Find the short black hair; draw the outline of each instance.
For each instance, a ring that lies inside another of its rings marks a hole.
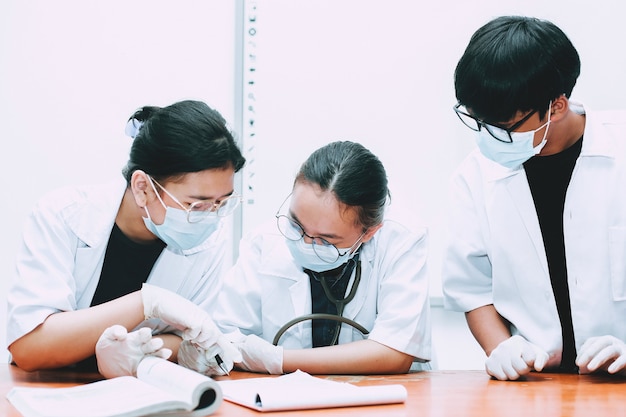
[[[237,172],[243,167],[245,161],[222,115],[203,102],[191,100],[184,100],[166,107],[146,106],[139,109],[128,120],[138,121],[141,126],[131,146],[129,161],[123,170],[123,174],[129,184],[133,172],[139,169],[158,179],[164,180],[193,172],[197,172],[209,169],[232,168]]]
[[[518,111],[525,112],[536,109],[543,117],[550,101],[563,95],[569,98],[580,73],[580,58],[572,43],[562,30],[549,21],[523,16],[501,16],[490,21],[475,32],[457,65],[454,76],[456,99],[476,116],[488,122],[498,123],[511,120]]]

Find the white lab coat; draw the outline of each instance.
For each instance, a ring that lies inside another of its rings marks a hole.
[[[354,320],[370,331],[368,338],[397,350],[428,361],[431,356],[431,335],[426,262],[427,231],[421,230],[415,235],[396,222],[386,221],[371,240],[362,246],[360,258],[362,271],[360,284],[353,300],[346,305],[343,316]],[[301,315],[310,314],[312,309],[309,277],[296,265],[274,220],[263,226],[241,241],[239,259],[225,278],[214,317],[219,327],[225,332],[240,331],[245,335],[256,334],[271,343],[276,333],[286,322]],[[291,327],[281,338],[279,344],[287,349],[312,348],[311,324],[309,320]],[[339,339],[340,344],[363,339],[361,332],[343,323]],[[346,291],[350,290],[354,276],[354,272]]]
[[[126,185],[124,179],[106,185],[59,189],[48,194],[40,200],[25,222],[23,241],[18,252],[16,270],[8,294],[7,346],[31,331],[53,313],[83,309],[89,307],[99,279],[109,238]],[[210,310],[220,289],[226,246],[220,238],[221,231],[215,233],[202,245],[183,254],[166,248],[158,258],[147,282],[173,291]],[[157,320],[151,320],[141,325],[152,327],[156,333],[171,330]]]
[[[475,150],[464,162],[453,177],[451,192],[449,245],[444,256],[443,275],[444,302],[446,307],[465,312],[490,304],[513,325],[512,331],[544,349],[550,356],[548,366],[560,365],[562,349],[561,329],[550,279],[540,227],[524,169],[509,170],[487,159]],[[563,217],[565,247],[572,318],[577,350],[591,336],[612,335],[626,342],[626,112],[587,113],[582,149],[573,171],[566,197]],[[584,113],[579,104],[577,112]]]

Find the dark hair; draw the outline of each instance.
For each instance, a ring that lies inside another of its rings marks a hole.
[[[156,178],[162,180],[193,172],[197,172],[209,169],[232,168],[237,172],[243,167],[245,160],[235,142],[233,137],[220,113],[199,101],[186,100],[178,102],[164,108],[149,106],[138,109],[128,121],[142,123],[131,147],[129,160],[122,173],[129,183],[133,172],[139,169]]]
[[[317,184],[325,191],[331,191],[341,203],[356,208],[358,220],[364,231],[371,227],[379,224],[383,221],[385,206],[389,192],[386,172],[380,160],[367,149],[360,144],[348,141],[337,141],[329,144],[313,152],[302,165],[296,177],[294,184],[298,182],[307,182]]]
[[[518,111],[537,110],[543,118],[550,101],[564,94],[569,98],[580,73],[580,61],[578,53],[566,35],[553,23],[535,18],[522,16],[502,16],[490,21],[475,32],[457,66],[454,74],[456,95],[458,101],[478,117],[489,122],[502,122],[511,120]]]

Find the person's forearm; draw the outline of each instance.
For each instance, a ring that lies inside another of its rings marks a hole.
[[[172,351],[172,355],[168,358],[170,361],[177,362],[178,360],[178,352],[182,339],[181,337],[170,333],[165,334],[158,334],[152,337],[155,338],[161,338],[164,342],[163,348],[167,348]]]
[[[50,315],[43,323],[29,333],[12,343],[9,348],[14,362],[20,367],[26,370],[32,370],[61,367],[75,363],[88,357],[95,353],[95,345],[102,332],[108,327],[114,324],[119,324],[130,330],[137,326],[144,318],[142,298],[138,291],[109,302],[90,308],[67,312],[62,312]]]
[[[511,337],[509,326],[507,321],[498,313],[493,305],[486,305],[466,313],[466,319],[469,327],[473,335],[488,356],[501,342]]]
[[[371,340],[363,340],[346,344],[333,346],[308,349],[289,350],[285,349],[283,355],[283,372],[288,373],[298,369],[311,374],[389,374],[406,373],[410,368],[413,357]]]

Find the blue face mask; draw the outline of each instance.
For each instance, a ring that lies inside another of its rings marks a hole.
[[[344,264],[356,254],[357,250],[350,250],[353,248],[339,249],[339,252],[344,254],[339,256],[334,262],[330,263],[323,261],[313,248],[313,244],[307,244],[304,239],[294,240],[285,239],[289,250],[296,263],[303,268],[311,270],[315,272],[322,272],[334,269]],[[336,252],[333,247],[324,248],[317,244],[317,251],[326,250]]]
[[[180,251],[184,251],[198,246],[208,239],[212,233],[216,231],[219,225],[220,217],[216,216],[208,216],[199,222],[193,223],[189,223],[187,219],[187,214],[185,211],[165,206],[166,212],[164,222],[158,225],[153,222],[146,206],[145,209],[148,217],[143,219],[147,229],[168,245],[170,247]]]
[[[154,223],[146,206],[144,208],[148,218],[143,218],[146,228],[170,247],[180,251],[184,251],[198,246],[204,242],[217,230],[221,218],[215,215],[208,215],[201,220],[193,223],[188,221],[188,214],[185,210],[169,207],[164,203],[156,189],[152,180],[150,177],[150,184],[161,204],[166,210],[165,217],[163,223],[159,225]],[[181,203],[172,196],[172,197],[179,205]]]
[[[551,102],[548,112],[548,119],[546,123],[535,130],[524,132],[510,132],[512,142],[501,141],[497,140],[485,129],[481,129],[477,134],[476,142],[482,154],[489,159],[501,165],[510,169],[517,168],[533,156],[540,153],[547,141],[547,135],[550,123]],[[534,146],[534,134],[544,128],[545,128],[544,136],[538,146]],[[505,130],[493,127],[491,127],[492,133],[498,134],[498,130],[501,130],[502,138],[507,138],[508,134]]]

